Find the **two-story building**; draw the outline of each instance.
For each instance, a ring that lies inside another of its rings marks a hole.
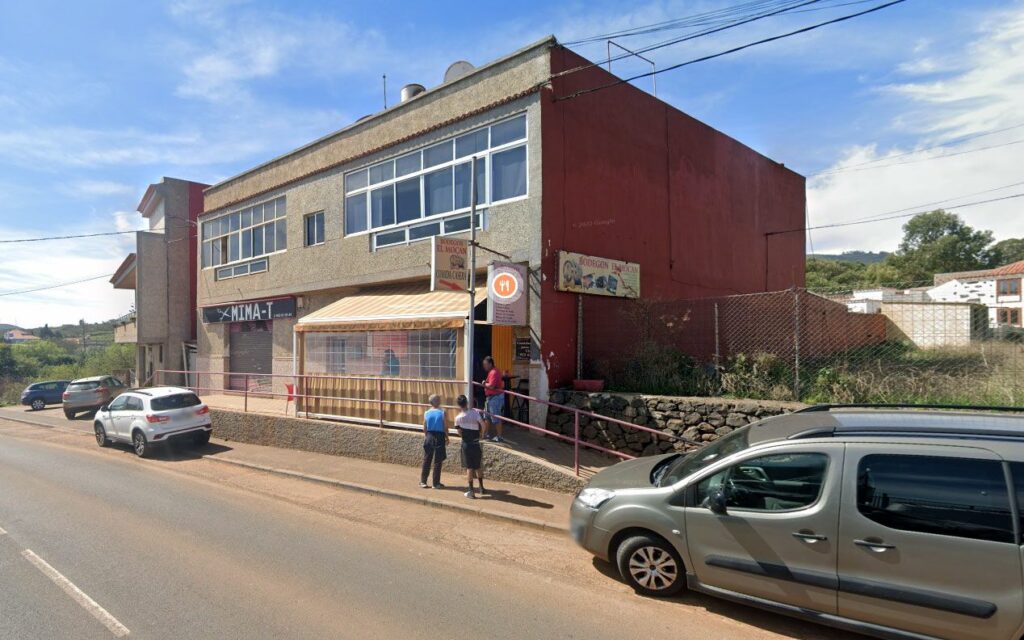
[[[462,389],[467,349],[473,363],[490,353],[535,396],[573,381],[580,359],[627,349],[635,328],[623,308],[631,302],[612,295],[580,295],[560,290],[560,250],[638,264],[640,297],[653,300],[774,290],[803,285],[805,186],[803,177],[625,82],[585,94],[578,92],[615,83],[617,78],[548,38],[479,68],[457,62],[436,87],[406,86],[400,103],[206,189],[200,242],[198,368],[236,388],[248,378],[227,373],[393,377],[388,397],[420,402],[435,389],[450,398]],[[469,302],[466,293],[430,290],[431,237],[468,237],[471,223],[478,227],[478,284],[483,285],[489,260],[508,260],[527,268],[527,320],[521,328],[487,325],[483,290],[476,300],[474,345],[464,344]],[[375,397],[374,382],[307,379],[304,392],[320,396]],[[305,409],[312,413],[359,416],[359,406],[312,400]],[[472,163],[475,158],[479,215],[470,221]],[[616,289],[619,279],[581,275],[586,284]],[[415,422],[418,407],[394,413],[394,422]],[[279,392],[289,380],[262,381]]]
[[[991,328],[1002,326],[1021,327],[1024,314],[1024,297],[1022,297],[1022,277],[1024,277],[1024,260],[992,269],[963,272],[938,274],[934,276],[934,286],[927,292],[932,300],[944,302],[971,302],[981,304],[988,308],[988,323]]]
[[[161,182],[149,185],[136,210],[148,221],[148,229],[136,232],[136,250],[124,259],[110,280],[114,288],[134,290],[135,294],[134,311],[125,315],[115,323],[115,342],[137,344],[135,384],[142,385],[149,383],[158,369],[181,370],[194,368],[197,315],[197,219],[203,208],[203,189],[209,185],[166,177]]]

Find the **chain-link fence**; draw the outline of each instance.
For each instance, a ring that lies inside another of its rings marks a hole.
[[[604,350],[592,340],[585,350],[590,375],[606,378],[613,389],[665,394],[714,395],[811,402],[976,404],[992,406],[1024,404],[1024,331],[1007,321],[1019,317],[998,306],[969,301],[935,301],[924,290],[904,287],[852,292],[814,292],[803,289],[724,297],[666,301],[640,300],[621,308],[634,332],[629,343],[617,338],[616,351]]]

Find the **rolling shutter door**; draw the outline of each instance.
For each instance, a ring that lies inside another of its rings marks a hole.
[[[253,322],[232,324],[230,335],[230,368],[232,372],[256,374],[272,374],[272,322]],[[231,376],[231,389],[245,389],[245,376]],[[270,378],[250,378],[250,389],[259,388],[270,382]]]

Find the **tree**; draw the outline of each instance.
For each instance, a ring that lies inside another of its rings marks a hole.
[[[1024,260],[1024,238],[1013,238],[1004,240],[998,242],[992,246],[992,251],[994,255],[994,261],[996,265],[1004,265]]]
[[[930,281],[936,273],[964,271],[988,268],[994,265],[994,253],[989,247],[994,240],[991,231],[978,231],[965,224],[959,216],[942,210],[915,215],[903,226],[904,236],[897,252],[887,258],[885,263],[895,269],[900,279],[907,282]]]

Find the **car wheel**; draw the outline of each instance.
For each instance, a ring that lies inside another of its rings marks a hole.
[[[150,454],[150,446],[146,439],[145,435],[140,431],[136,430],[132,436],[132,441],[133,449],[136,455],[141,458],[147,458]]]
[[[684,587],[683,563],[677,551],[667,542],[657,537],[646,535],[639,535],[625,540],[619,547],[616,554],[617,565],[622,577],[636,592],[646,596],[663,597],[674,595]]]
[[[98,422],[94,426],[94,430],[97,443],[100,447],[105,447],[109,446],[110,442],[106,435],[103,425]]]
[[[204,446],[209,443],[211,435],[211,431],[199,431],[194,434],[193,438],[193,442],[195,446],[200,447]]]
[[[45,408],[45,402],[41,398],[37,398],[32,401],[30,407],[31,405],[32,410],[37,411],[41,410]]]
[[[76,412],[71,410],[65,409],[64,414],[67,419],[72,420],[75,418]]]

